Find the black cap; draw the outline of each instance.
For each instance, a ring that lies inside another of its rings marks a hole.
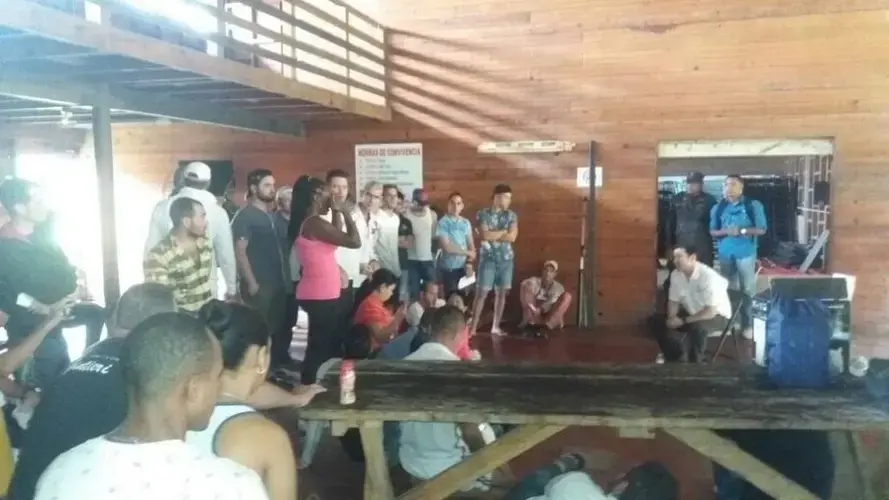
[[[700,172],[692,172],[687,175],[686,180],[687,183],[703,184],[704,178],[704,174]]]

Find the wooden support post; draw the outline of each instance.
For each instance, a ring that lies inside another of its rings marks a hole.
[[[477,478],[493,471],[529,449],[564,429],[562,426],[551,426],[528,425],[513,430],[456,465],[400,496],[398,500],[443,500],[450,497],[454,493],[469,485]]]
[[[663,429],[668,433],[708,458],[735,472],[765,493],[779,500],[819,500],[816,496],[754,457],[744,451],[733,442],[720,436],[710,430],[684,429]]]
[[[120,296],[119,268],[117,250],[114,184],[112,136],[110,109],[108,105],[108,88],[103,85],[99,92],[100,97],[99,101],[92,109],[92,116],[94,151],[98,183],[99,203],[101,218],[105,307],[109,309],[115,307]]]
[[[395,499],[391,481],[383,441],[383,432],[382,421],[366,421],[359,424],[360,433],[365,457],[365,467],[364,500],[391,500]]]
[[[846,431],[844,436],[847,445],[853,468],[854,478],[858,488],[858,494],[862,500],[877,500],[872,487],[866,465],[866,459],[862,450],[860,433],[852,431]]]
[[[598,162],[596,141],[590,141],[588,154],[589,174],[590,179],[585,206],[586,211],[581,252],[582,263],[580,281],[578,289],[579,300],[577,305],[578,309],[578,326],[585,328],[594,328],[598,320],[596,278],[596,213],[597,203],[596,199],[597,189],[595,179],[596,166]]]
[[[216,11],[217,9],[217,34],[221,37],[225,37],[229,36],[223,14],[226,12],[226,0],[217,0]],[[217,57],[224,58],[225,47],[220,44],[210,41],[208,41],[207,50],[208,54]]]

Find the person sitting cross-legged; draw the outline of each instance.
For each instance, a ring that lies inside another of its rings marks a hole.
[[[521,286],[521,300],[523,316],[521,327],[543,327],[548,329],[564,328],[564,316],[570,306],[572,297],[565,289],[563,285],[555,279],[558,269],[558,263],[553,260],[549,260],[544,263],[542,275],[525,279]]]
[[[493,430],[485,424],[446,422],[402,422],[400,426],[399,459],[403,469],[415,480],[428,480],[466,459],[470,454],[479,450],[494,439]],[[429,323],[430,340],[404,359],[408,361],[459,361],[460,357],[456,353],[461,336],[467,326],[463,312],[451,305],[446,305],[425,314],[431,315]],[[487,489],[490,482],[490,476],[484,476],[469,487],[473,489]]]
[[[218,457],[185,443],[186,431],[206,429],[218,396],[223,365],[219,343],[200,320],[186,313],[170,312],[155,315],[137,325],[122,342],[120,362],[128,403],[127,414],[122,424],[108,434],[88,440],[58,457],[40,478],[36,493],[36,500],[109,500],[125,498],[129,500],[184,500],[197,498],[266,500],[268,496],[260,478],[255,472],[230,460]]]
[[[732,308],[728,292],[728,281],[712,268],[698,261],[696,249],[687,245],[674,247],[673,260],[675,267],[671,274],[666,317],[663,323],[657,322],[654,333],[666,361],[689,361],[693,363],[704,363],[704,352],[710,332],[725,329],[732,314]],[[690,349],[685,350],[677,334],[687,335],[690,340]]]
[[[409,326],[418,326],[425,311],[437,308],[445,305],[445,301],[439,296],[440,286],[436,281],[426,281],[422,286],[418,299],[408,306],[405,319]]]
[[[394,314],[387,304],[393,296],[398,280],[394,273],[387,269],[377,269],[356,295],[356,300],[359,304],[353,316],[353,324],[368,327],[370,338],[370,351],[376,351],[382,346],[397,336],[406,314],[406,307],[400,306]]]

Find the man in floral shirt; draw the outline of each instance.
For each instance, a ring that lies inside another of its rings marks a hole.
[[[473,313],[471,334],[476,332],[488,293],[493,290],[495,295],[493,320],[491,334],[502,335],[500,327],[507,295],[511,287],[514,267],[514,253],[513,246],[518,234],[518,221],[516,213],[508,208],[511,204],[512,192],[510,186],[502,183],[494,187],[492,207],[480,210],[477,215],[477,219],[481,240],[478,269],[477,290]]]

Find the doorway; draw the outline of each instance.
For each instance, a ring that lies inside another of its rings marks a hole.
[[[736,176],[742,179],[745,198],[762,203],[768,227],[764,235],[756,237],[756,253],[761,272],[757,281],[757,290],[766,288],[769,274],[791,272],[827,272],[830,258],[826,243],[829,237],[834,145],[830,139],[808,140],[669,141],[658,145],[658,224],[658,258],[656,276],[659,294],[664,293],[663,287],[670,270],[669,257],[676,240],[677,216],[689,216],[677,214],[677,203],[685,197],[696,196],[698,189],[707,197],[709,209],[699,222],[700,229],[708,234],[713,212],[724,198],[723,189],[727,177]],[[712,245],[706,251],[718,255],[718,242],[705,236],[700,239]],[[718,270],[718,258],[713,265]]]

